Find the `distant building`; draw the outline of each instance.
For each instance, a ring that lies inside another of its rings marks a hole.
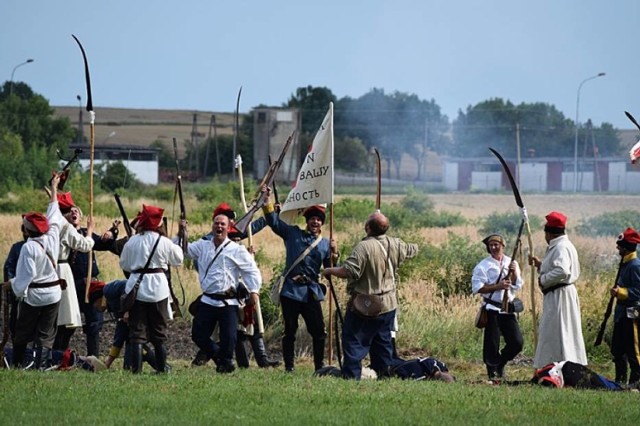
[[[103,163],[121,161],[128,170],[132,177],[145,184],[152,185],[158,184],[159,178],[159,155],[160,149],[156,148],[143,148],[136,146],[96,145],[94,148],[94,166]],[[79,164],[87,171],[90,165],[90,149],[89,145],[71,144],[70,149],[82,148],[83,152],[79,156]]]
[[[289,136],[296,130],[295,139],[287,152],[277,175],[277,179],[282,182],[286,182],[287,186],[296,179],[296,174],[299,169],[300,148],[297,141],[300,125],[300,113],[298,109],[265,108],[256,108],[254,112],[253,157],[254,161],[253,174],[256,179],[261,179],[269,168],[269,155],[273,162],[277,160]]]
[[[597,192],[640,193],[640,165],[632,165],[627,157],[605,157],[601,158],[580,159],[578,164],[577,185],[578,192]],[[523,158],[518,167],[516,159],[510,158],[505,159],[521,191],[526,192],[572,192],[575,187],[573,158],[536,158]],[[492,191],[509,189],[510,185],[507,177],[496,157],[484,157],[482,158],[451,158],[443,159],[443,184],[447,189],[457,191]]]

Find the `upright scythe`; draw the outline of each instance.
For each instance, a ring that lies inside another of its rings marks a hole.
[[[72,36],[80,48],[83,57],[87,95],[87,102],[86,109],[90,115],[90,156],[89,179],[89,217],[93,217],[93,209],[94,205],[93,192],[93,188],[95,137],[95,113],[93,109],[90,76],[88,63],[85,51],[82,45],[76,36],[72,34]],[[93,255],[92,251],[89,251],[88,256],[88,271],[85,288],[85,303],[89,302],[88,296],[90,284],[92,277],[92,262],[91,260]]]
[[[522,200],[520,193],[512,174],[507,164],[501,155],[497,151],[492,148],[488,148],[497,158],[501,164],[509,180],[515,199],[516,203],[520,209],[528,239],[529,253],[530,257],[534,255],[534,248],[527,211]],[[534,342],[534,350],[537,345],[538,336],[537,331],[537,315],[535,291],[536,291],[535,278],[535,272],[533,267],[531,267],[530,281],[531,285],[530,294],[531,309],[533,320]]]
[[[238,152],[238,148],[237,144],[239,127],[239,105],[242,91],[242,87],[241,85],[237,96],[236,107],[234,115],[234,129],[233,144],[232,148],[234,161],[235,160]],[[235,167],[232,172],[232,176],[235,177]]]
[[[380,213],[381,205],[381,173],[382,175],[381,166],[381,158],[378,149],[374,147],[373,149],[376,157],[377,184],[376,201],[376,210]]]

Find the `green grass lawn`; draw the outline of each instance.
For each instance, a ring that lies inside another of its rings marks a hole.
[[[0,371],[0,406],[2,410],[2,424],[163,424],[167,425],[214,424],[467,424],[637,424],[640,413],[640,394],[632,392],[615,392],[544,388],[530,385],[500,386],[472,383],[478,376],[466,379],[458,376],[458,382],[451,384],[427,381],[376,380],[348,381],[329,377],[314,378],[308,366],[302,365],[292,374],[285,374],[282,369],[268,370],[253,368],[226,375],[217,374],[212,367],[189,368],[186,364],[175,366],[172,374],[159,376],[146,372],[138,376],[116,369],[94,374],[79,370],[67,372]]]

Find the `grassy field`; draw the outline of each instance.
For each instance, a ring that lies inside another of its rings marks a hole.
[[[292,376],[277,370],[248,369],[225,376],[217,375],[211,367],[190,369],[188,360],[170,356],[174,369],[173,375],[159,377],[146,372],[141,377],[133,377],[118,368],[97,374],[75,371],[67,373],[0,372],[0,403],[4,409],[5,423],[84,423],[203,424],[207,423],[280,424],[440,424],[449,422],[483,424],[542,424],[550,422],[568,424],[599,424],[611,421],[612,415],[624,423],[637,422],[639,394],[547,389],[534,386],[491,386],[479,384],[485,375],[481,359],[482,334],[472,326],[479,301],[466,294],[443,299],[431,277],[416,273],[405,277],[399,286],[403,302],[400,318],[399,348],[405,356],[432,355],[446,362],[459,382],[450,385],[430,382],[375,381],[349,382],[329,378],[313,379],[308,355],[309,340],[302,326],[297,341],[300,368]],[[542,217],[551,210],[563,211],[569,218],[569,234],[580,255],[583,272],[578,288],[581,301],[583,326],[591,368],[608,376],[612,373],[607,344],[593,348],[593,340],[603,313],[618,257],[615,247],[615,236],[596,238],[573,235],[570,230],[580,222],[608,211],[634,209],[640,199],[631,195],[526,195],[529,214]],[[436,210],[462,213],[469,220],[468,224],[444,229],[422,229],[411,233],[410,238],[437,246],[446,244],[451,235],[460,235],[480,244],[479,221],[491,213],[515,210],[512,194],[435,194],[428,196],[434,201]],[[268,229],[255,236],[254,244],[258,249],[257,259],[267,287],[276,269],[281,268],[284,255],[283,243]],[[527,309],[519,319],[525,336],[525,351],[506,369],[510,380],[527,380],[532,376],[533,320]],[[0,255],[5,256],[12,242],[19,238],[19,216],[0,216],[0,226],[5,231],[0,238]],[[335,234],[339,244],[351,244],[362,235],[362,218],[353,218],[346,230]],[[104,280],[119,278],[120,273],[115,256],[99,253],[98,259]],[[181,269],[176,272],[186,291],[188,304],[199,292],[194,270]],[[281,327],[277,324],[267,330],[266,337],[273,352],[277,350]],[[533,229],[535,253],[542,256],[546,247],[541,229]],[[207,233],[209,225],[198,225],[189,229],[192,236]],[[112,218],[98,217],[99,230],[108,227]],[[530,285],[528,281],[522,295],[528,309]],[[344,282],[337,281],[337,290],[344,301]],[[391,228],[390,235],[404,235],[407,230]],[[538,292],[536,305],[540,313],[541,296]],[[524,267],[523,274],[529,279],[529,267]],[[384,202],[395,201],[389,196]]]

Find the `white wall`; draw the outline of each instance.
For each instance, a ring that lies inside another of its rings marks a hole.
[[[502,172],[472,172],[472,176],[471,187],[472,190],[502,190]]]
[[[448,162],[444,161],[443,164],[443,184],[448,190],[457,191],[458,189],[458,163],[454,162]]]
[[[128,168],[130,174],[127,179],[131,178],[134,174],[136,179],[145,184],[152,185],[158,185],[159,169],[158,161],[141,161],[129,160],[122,163]],[[89,159],[82,159],[79,162],[86,172],[89,168]],[[97,159],[94,162],[94,166],[105,162],[105,160]]]
[[[520,166],[520,173],[519,190],[527,192],[542,192],[546,191],[547,185],[547,163],[522,163]]]

